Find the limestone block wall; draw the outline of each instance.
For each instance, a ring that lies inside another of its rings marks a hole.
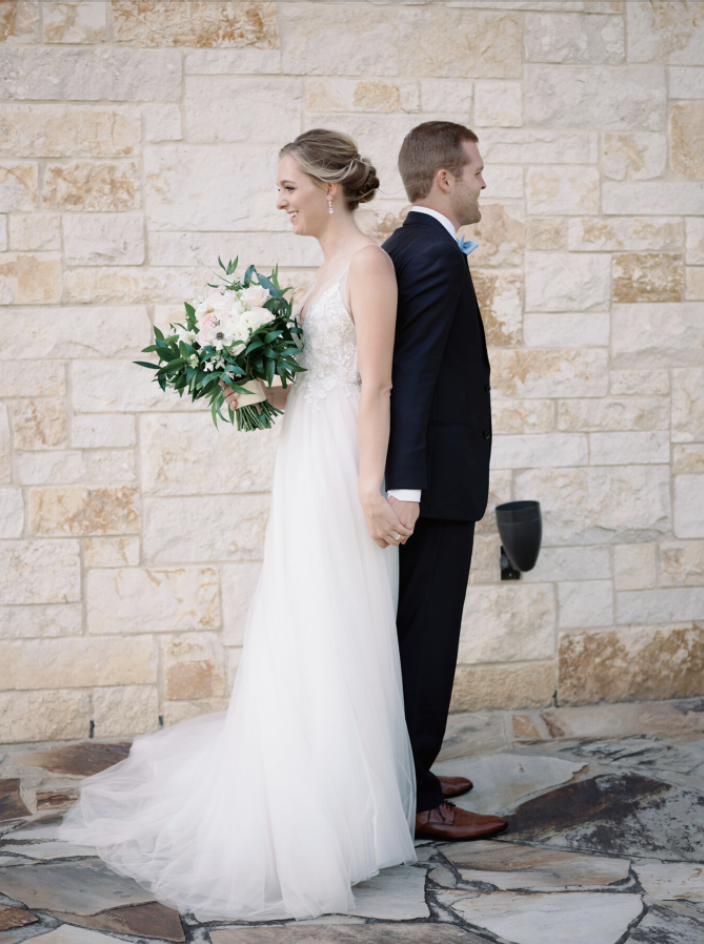
[[[164,324],[202,291],[218,254],[281,269],[298,291],[307,285],[319,260],[314,243],[294,237],[275,206],[277,150],[303,129],[323,125],[350,131],[381,173],[380,198],[360,211],[360,223],[380,242],[401,222],[408,207],[394,163],[403,135],[430,117],[456,119],[476,129],[486,164],[483,220],[469,234],[480,243],[470,262],[492,349],[495,429],[491,510],[480,523],[464,621],[454,708],[521,707],[590,702],[704,694],[704,5],[683,0],[495,0],[401,2],[4,0],[0,5],[0,687],[0,741],[128,735],[226,705],[238,662],[247,607],[260,564],[277,435],[215,431],[207,413],[161,393],[131,361],[149,340],[152,323]],[[538,564],[520,583],[501,583],[493,508],[499,500],[540,499],[545,516],[545,545]]]

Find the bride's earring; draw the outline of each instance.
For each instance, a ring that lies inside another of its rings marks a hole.
[[[332,200],[328,198],[329,214],[333,214],[334,210],[333,209]]]

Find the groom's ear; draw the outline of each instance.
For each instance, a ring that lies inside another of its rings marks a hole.
[[[436,172],[435,179],[435,183],[441,192],[446,194],[451,192],[450,172],[443,168],[441,168]]]

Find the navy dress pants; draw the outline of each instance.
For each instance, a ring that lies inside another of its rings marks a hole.
[[[471,561],[475,522],[420,517],[417,521],[413,535],[406,544],[400,546],[400,581],[397,623],[404,693],[405,715],[415,762],[417,785],[417,812],[438,807],[443,800],[440,782],[430,770],[440,751],[445,731],[457,659],[462,615]]]

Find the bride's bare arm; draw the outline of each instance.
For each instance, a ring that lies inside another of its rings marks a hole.
[[[412,530],[405,528],[381,492],[389,438],[392,364],[397,302],[397,288],[393,262],[380,248],[370,245],[354,254],[347,278],[350,302],[356,327],[358,361],[362,381],[358,415],[360,456],[359,495],[370,534],[380,547],[399,543],[412,534]]]

